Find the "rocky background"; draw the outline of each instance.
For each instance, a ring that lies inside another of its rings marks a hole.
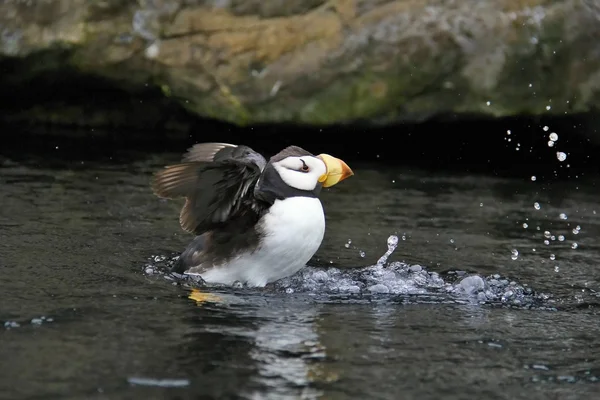
[[[359,121],[370,124],[385,124],[401,121],[421,121],[440,114],[511,116],[527,114],[541,116],[593,112],[600,98],[600,0],[119,0],[0,0],[0,79],[2,120],[12,122],[43,122],[92,126],[174,126],[196,116],[244,125],[262,123],[341,124]]]

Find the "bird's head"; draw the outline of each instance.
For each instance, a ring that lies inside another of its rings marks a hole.
[[[271,158],[270,163],[285,184],[293,188],[303,191],[314,191],[318,186],[327,187],[333,186],[354,174],[348,165],[340,159],[327,154],[321,154],[316,156],[301,148],[296,146],[290,146]]]

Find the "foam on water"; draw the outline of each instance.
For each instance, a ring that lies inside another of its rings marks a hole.
[[[461,271],[454,271],[441,275],[436,272],[431,272],[421,265],[411,265],[401,262],[388,262],[389,257],[398,245],[398,237],[392,234],[387,241],[388,249],[375,265],[351,268],[320,268],[307,266],[293,276],[282,279],[268,286],[263,290],[282,294],[303,293],[329,296],[342,294],[359,297],[366,295],[388,296],[407,295],[425,295],[432,294],[443,295],[443,299],[450,301],[462,301],[525,308],[538,308],[553,309],[549,295],[534,292],[531,288],[496,274],[488,276],[482,276]],[[144,268],[145,273],[149,275],[159,274],[177,284],[182,282],[194,286],[208,286],[196,277],[191,277],[167,272],[178,257],[154,256]],[[234,288],[239,289],[244,286],[238,283]],[[223,287],[215,284],[211,287]]]
[[[278,281],[273,284],[273,288],[289,293],[300,292],[312,292],[336,294],[341,293],[357,294],[364,293],[393,294],[425,294],[444,287],[445,283],[436,272],[428,272],[422,267],[418,265],[410,265],[398,262],[393,262],[387,265],[378,264],[366,267],[345,269],[331,268],[326,269],[310,267],[305,268],[293,276]]]

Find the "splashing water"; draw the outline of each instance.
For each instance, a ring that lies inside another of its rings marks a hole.
[[[377,265],[382,265],[386,263],[390,255],[394,252],[397,247],[398,243],[398,238],[396,235],[392,235],[388,237],[387,242],[388,249],[384,255],[377,261]]]
[[[549,296],[542,293],[538,294],[526,286],[504,278],[497,274],[486,277],[461,271],[449,271],[442,277],[441,273],[427,271],[425,267],[396,261],[388,263],[388,259],[398,246],[398,236],[392,235],[387,238],[388,251],[374,265],[350,268],[320,268],[307,266],[294,275],[265,286],[264,291],[285,294],[306,294],[330,301],[360,300],[365,296],[416,295],[441,296],[441,301],[476,302],[482,304],[497,304],[514,307],[554,309],[548,302]],[[179,256],[169,258],[162,256],[153,256],[150,263],[145,265],[144,270],[147,275],[162,276],[176,285],[219,287],[224,288],[220,285],[206,285],[193,277],[170,273],[170,268]],[[243,289],[243,285],[234,285],[234,289]],[[518,251],[514,248],[512,255],[518,255]]]

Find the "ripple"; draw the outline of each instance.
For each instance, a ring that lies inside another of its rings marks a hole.
[[[185,387],[190,385],[190,381],[187,379],[159,379],[140,377],[128,377],[127,380],[129,384],[133,385],[146,386],[169,387]]]

